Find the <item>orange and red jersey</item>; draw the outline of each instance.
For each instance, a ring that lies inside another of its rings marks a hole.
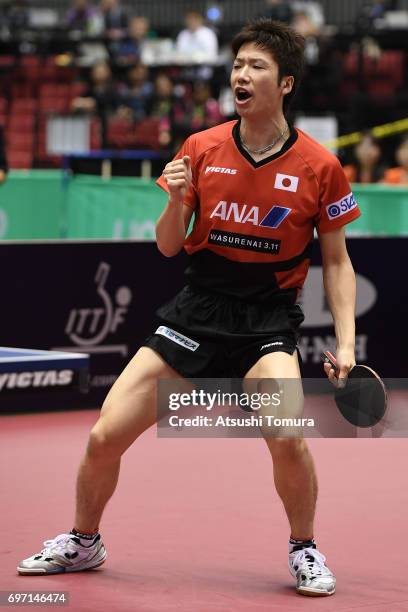
[[[185,250],[193,259],[188,273],[191,282],[228,291],[228,285],[236,282],[242,287],[233,294],[247,293],[244,286],[253,282],[258,294],[259,283],[271,289],[273,294],[292,289],[297,294],[304,282],[309,267],[314,228],[321,234],[340,228],[361,215],[340,163],[333,154],[300,130],[294,128],[280,152],[256,163],[241,145],[239,135],[239,121],[231,121],[193,135],[187,139],[175,159],[188,155],[191,159],[193,182],[183,202],[195,210],[193,230],[185,240]],[[168,187],[161,176],[157,182],[163,189]]]

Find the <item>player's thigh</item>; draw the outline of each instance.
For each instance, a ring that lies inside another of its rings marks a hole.
[[[95,441],[124,450],[144,431],[157,421],[157,384],[160,379],[178,379],[182,380],[180,375],[163,360],[161,356],[148,347],[142,347],[130,361],[114,384],[108,394],[102,407],[99,419],[91,431],[91,436]]]
[[[300,446],[299,441],[302,436],[302,428],[297,425],[303,414],[304,398],[299,364],[296,350],[292,355],[278,351],[263,356],[258,361],[247,373],[244,380],[244,388],[247,393],[255,393],[262,394],[261,407],[258,412],[263,418],[262,433],[271,451],[275,454],[284,450],[289,451],[291,447],[295,448]]]
[[[245,376],[246,379],[255,378],[277,378],[300,379],[301,377],[298,359],[296,350],[292,355],[282,351],[275,351],[262,356],[250,369]]]

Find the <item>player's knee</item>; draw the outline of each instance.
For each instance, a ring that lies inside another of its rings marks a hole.
[[[89,435],[87,450],[87,455],[90,460],[101,462],[110,462],[119,458],[122,454],[119,446],[117,442],[104,426],[98,422],[92,429]]]
[[[278,461],[285,462],[295,461],[307,451],[306,441],[302,438],[268,438],[267,443],[274,462]]]

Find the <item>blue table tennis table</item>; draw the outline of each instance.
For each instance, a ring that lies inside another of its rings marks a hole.
[[[83,392],[88,391],[89,367],[89,354],[16,348],[0,347],[0,408],[6,408],[6,399],[16,395],[27,397],[33,396],[38,393],[53,393],[57,391],[75,390]]]

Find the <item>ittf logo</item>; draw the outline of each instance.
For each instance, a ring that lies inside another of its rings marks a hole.
[[[296,192],[298,188],[299,178],[295,176],[287,175],[278,173],[276,176],[275,183],[274,187],[277,189],[284,190],[292,192]]]

